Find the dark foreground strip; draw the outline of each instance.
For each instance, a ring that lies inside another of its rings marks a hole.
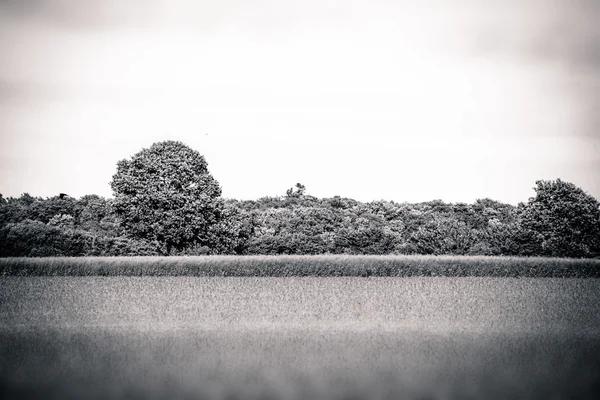
[[[326,255],[322,256],[208,256],[186,257],[108,257],[0,258],[0,276],[197,276],[278,277],[305,276],[396,277],[539,277],[600,278],[600,259],[579,259],[467,256],[347,256]]]
[[[359,333],[301,333],[288,331],[237,333],[232,330],[213,334],[202,332],[169,333],[113,332],[100,329],[81,331],[39,329],[19,332],[0,331],[0,395],[2,399],[112,399],[116,400],[143,399],[251,399],[293,400],[306,399],[453,399],[598,399],[600,392],[600,346],[598,339],[577,336],[485,334],[440,335],[401,333],[382,334],[376,330]]]

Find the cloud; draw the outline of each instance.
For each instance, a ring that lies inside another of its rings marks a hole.
[[[37,24],[52,28],[69,29],[78,31],[118,27],[129,23],[137,17],[143,15],[144,7],[152,7],[156,4],[155,0],[129,0],[125,1],[115,0],[87,0],[83,1],[73,0],[1,0],[0,5],[0,13],[3,21],[14,21]]]
[[[600,39],[600,2],[593,0],[576,0],[567,2],[557,1],[543,2],[523,2],[522,6],[503,8],[492,14],[489,8],[463,26],[464,37],[468,38],[465,54],[498,63],[514,61],[553,74],[558,91],[552,94],[562,98],[566,108],[575,109],[579,122],[572,132],[573,135],[600,139],[600,118],[597,112],[600,107]]]
[[[562,66],[588,70],[588,68],[596,71],[600,63],[600,26],[597,22],[600,15],[600,2],[593,0],[577,0],[566,2],[555,0],[547,2],[525,2],[522,6],[508,7],[501,10],[494,10],[493,8],[481,9],[479,13],[473,14],[470,21],[464,21],[463,32],[465,38],[469,38],[469,53],[483,57],[497,55],[514,56],[532,61],[558,63]]]
[[[461,177],[458,159],[468,163],[484,152],[491,163],[481,170],[481,180],[499,184],[513,170],[524,168],[517,176],[524,181],[557,176],[539,176],[554,167],[558,172],[567,163],[586,163],[586,171],[594,158],[590,144],[600,127],[599,38],[595,19],[600,3],[596,0],[581,1],[457,0],[388,1],[382,0],[361,1],[175,0],[0,0],[0,99],[0,122],[13,145],[3,136],[4,154],[23,152],[36,159],[32,148],[79,146],[83,160],[95,151],[108,155],[92,164],[114,166],[115,148],[125,155],[164,137],[189,140],[209,156],[232,189],[241,184],[234,168],[238,155],[248,153],[248,166],[263,157],[265,173],[273,169],[268,147],[276,141],[307,143],[307,155],[322,147],[324,153],[334,154],[339,163],[353,163],[345,154],[390,160],[381,170],[408,169],[425,154],[433,174],[441,166]],[[195,136],[199,132],[211,132],[212,148]],[[389,175],[382,175],[376,185],[384,187]],[[352,140],[376,143],[369,148]],[[586,151],[585,157],[577,157],[579,147]],[[314,169],[315,181],[324,168]],[[259,194],[273,193],[266,185]],[[431,149],[430,141],[444,144]],[[238,142],[238,153],[230,148]]]

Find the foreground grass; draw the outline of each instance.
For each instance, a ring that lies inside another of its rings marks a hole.
[[[287,331],[269,332],[179,332],[159,333],[120,332],[99,329],[83,331],[55,330],[12,332],[0,331],[0,396],[5,399],[208,399],[220,400],[243,399],[299,400],[304,399],[374,399],[592,399],[599,398],[600,346],[598,341],[590,338],[546,335],[519,336],[511,335],[445,335],[363,332],[344,332],[335,334]]]
[[[600,399],[600,279],[474,278],[310,278],[86,277],[0,277],[0,399],[201,399],[222,400],[245,399],[319,400],[448,399]]]
[[[355,256],[333,255],[299,256],[205,256],[183,257],[86,257],[20,258],[0,258],[0,276],[197,276],[201,277],[218,276],[258,277],[262,276],[277,277],[308,276],[392,277],[413,277],[434,276],[457,277],[561,277],[600,278],[600,259],[572,259],[532,257],[458,256],[407,256],[397,255],[375,256]]]

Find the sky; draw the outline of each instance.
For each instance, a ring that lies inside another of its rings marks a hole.
[[[64,192],[76,198],[90,193],[112,198],[110,183],[118,162],[161,140],[179,140],[202,154],[226,198],[249,199],[282,195],[298,182],[305,184],[307,193],[319,197],[343,196],[361,200],[472,202],[481,197],[516,204],[534,195],[535,180],[566,179],[600,200],[600,23],[599,0],[452,0],[345,0],[271,0],[0,0],[0,194],[16,197],[25,192],[46,198]]]

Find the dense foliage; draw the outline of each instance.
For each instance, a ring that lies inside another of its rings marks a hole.
[[[112,183],[115,198],[110,200],[91,194],[78,199],[62,196],[44,199],[25,194],[17,198],[0,198],[0,256],[82,256],[243,254],[247,255],[336,254],[363,255],[390,254],[540,256],[565,257],[600,257],[600,203],[575,185],[561,180],[536,182],[536,196],[516,206],[482,198],[472,204],[448,203],[438,200],[414,204],[389,201],[362,202],[338,196],[320,199],[306,193],[306,187],[299,183],[281,196],[242,201],[222,199],[220,186],[208,172],[206,161],[199,153],[178,142],[161,142],[141,151],[128,160],[120,161]]]
[[[166,253],[170,254],[172,250],[181,251],[191,246],[211,249],[219,242],[213,229],[223,218],[223,207],[220,186],[209,173],[204,157],[180,142],[167,141],[154,144],[136,154],[129,160],[120,160],[117,165],[117,172],[113,177],[111,184],[115,197],[113,209],[128,236],[157,242],[164,246]]]
[[[522,207],[521,220],[524,229],[529,230],[536,241],[534,245],[538,247],[537,253],[549,256],[561,256],[588,257],[600,254],[600,203],[594,198],[573,184],[559,180],[555,181],[538,181],[535,190],[537,195],[530,200],[528,204]]]

